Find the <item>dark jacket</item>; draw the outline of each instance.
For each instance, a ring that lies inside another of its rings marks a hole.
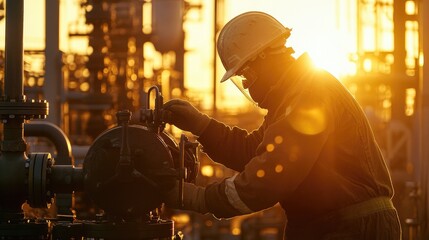
[[[288,217],[288,229],[300,229],[316,219],[323,219],[326,215],[348,206],[382,196],[390,199],[393,195],[391,179],[385,162],[363,111],[355,99],[337,79],[327,72],[313,67],[308,57],[305,53],[293,63],[280,80],[270,91],[267,100],[270,108],[260,128],[250,133],[237,127],[229,127],[212,119],[207,128],[199,138],[204,150],[213,160],[239,172],[235,177],[207,186],[205,196],[208,210],[219,218],[226,218],[261,210],[280,203]]]

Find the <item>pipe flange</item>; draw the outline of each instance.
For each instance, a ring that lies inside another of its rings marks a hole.
[[[53,160],[50,153],[32,153],[28,155],[29,159],[28,176],[28,190],[29,196],[28,201],[31,207],[36,208],[46,208],[47,204],[51,203],[51,199],[53,198],[53,193],[48,190],[49,176],[53,162]]]
[[[45,119],[48,114],[48,102],[45,100],[33,100],[29,101],[16,102],[12,101],[0,101],[0,119],[5,120],[17,118],[23,116],[25,120],[36,119]]]

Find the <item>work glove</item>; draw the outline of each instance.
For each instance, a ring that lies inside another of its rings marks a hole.
[[[192,133],[195,135],[200,136],[208,126],[210,121],[210,117],[196,109],[192,104],[187,101],[179,99],[174,99],[165,103],[163,106],[162,120],[170,124],[172,124],[181,129]]]
[[[176,186],[171,190],[164,194],[164,202],[167,207],[177,209],[187,210],[194,211],[199,213],[204,214],[208,213],[205,202],[205,188],[191,183],[184,183],[183,194],[183,206],[179,200],[179,183],[177,180]]]

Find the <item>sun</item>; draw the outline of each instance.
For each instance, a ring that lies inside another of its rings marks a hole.
[[[356,74],[356,65],[353,59],[354,53],[356,52],[355,48],[355,41],[348,36],[345,35],[345,33],[333,30],[329,32],[329,37],[323,37],[317,38],[317,41],[312,41],[303,44],[306,50],[317,67],[326,70],[332,74],[336,77],[339,78]]]
[[[356,74],[356,64],[350,60],[351,53],[338,51],[337,49],[329,55],[320,54],[316,52],[309,52],[310,56],[315,64],[316,67],[323,69],[329,72],[333,75],[338,78],[349,76]]]

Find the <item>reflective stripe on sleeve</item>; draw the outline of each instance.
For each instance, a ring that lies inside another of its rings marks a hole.
[[[247,206],[240,198],[235,187],[234,181],[237,175],[237,174],[232,177],[226,179],[225,182],[225,192],[227,197],[230,204],[239,211],[244,214],[248,214],[253,212],[255,212],[250,209]]]

